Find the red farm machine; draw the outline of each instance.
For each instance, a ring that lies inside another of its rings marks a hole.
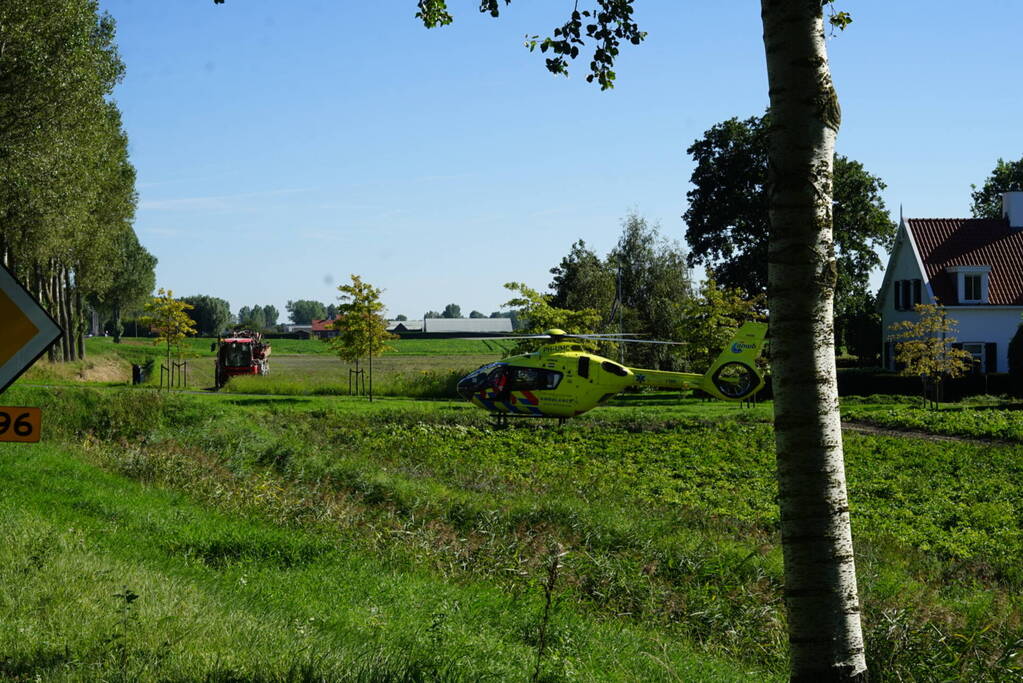
[[[265,375],[269,373],[269,358],[272,349],[269,342],[264,342],[261,333],[246,330],[230,332],[226,337],[219,337],[212,350],[216,350],[215,369],[215,382],[217,390],[225,385],[231,377],[241,375]]]

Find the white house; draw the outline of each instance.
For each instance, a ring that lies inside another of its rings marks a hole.
[[[962,347],[973,354],[980,372],[1004,372],[1008,370],[1007,349],[1023,315],[1023,191],[1003,194],[1003,218],[997,219],[902,218],[878,298],[878,306],[881,313],[885,368],[894,369],[894,344],[887,339],[890,326],[897,321],[916,318],[913,306],[918,303],[940,303],[957,323],[956,337]]]

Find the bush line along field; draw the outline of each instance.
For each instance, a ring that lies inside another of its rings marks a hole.
[[[49,419],[45,458],[9,446],[2,448],[3,504],[9,512],[19,570],[7,570],[3,580],[27,597],[4,607],[17,618],[0,628],[5,670],[87,680],[83,670],[114,675],[122,665],[153,678],[201,677],[220,669],[247,680],[283,678],[288,671],[350,678],[528,678],[532,675],[547,563],[559,547],[568,550],[555,588],[547,651],[541,657],[542,680],[700,680],[785,677],[785,637],[773,472],[773,437],[767,409],[722,411],[718,404],[603,409],[558,430],[534,425],[491,432],[481,412],[457,404],[231,396],[162,396],[149,391],[15,388],[10,400],[43,406]],[[1023,532],[1018,449],[848,434],[846,448],[869,659],[877,680],[1002,680],[1020,677]],[[65,562],[86,564],[106,590],[77,601],[75,614],[60,616],[61,588],[43,579]],[[158,620],[176,616],[168,596],[181,589],[180,626],[159,637]],[[53,537],[54,555],[35,559],[43,545],[32,528]],[[245,647],[230,634],[247,633],[267,647]],[[118,639],[118,618],[140,626]],[[141,596],[135,602],[109,596],[127,589]],[[76,620],[93,620],[103,628],[78,628]]]

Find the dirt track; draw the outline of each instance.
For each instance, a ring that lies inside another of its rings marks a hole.
[[[939,442],[952,442],[969,443],[979,445],[1003,445],[1020,446],[1016,442],[994,439],[987,439],[975,437],[968,437],[953,435],[938,434],[916,430],[906,430],[879,426],[863,422],[843,421],[842,426],[843,430],[857,433],[906,438],[914,438]]]

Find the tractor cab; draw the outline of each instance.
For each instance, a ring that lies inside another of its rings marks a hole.
[[[263,341],[261,333],[245,332],[234,332],[231,336],[219,338],[214,347],[216,353],[215,366],[215,382],[218,389],[224,385],[232,376],[243,375],[266,375],[269,371],[270,344]]]

